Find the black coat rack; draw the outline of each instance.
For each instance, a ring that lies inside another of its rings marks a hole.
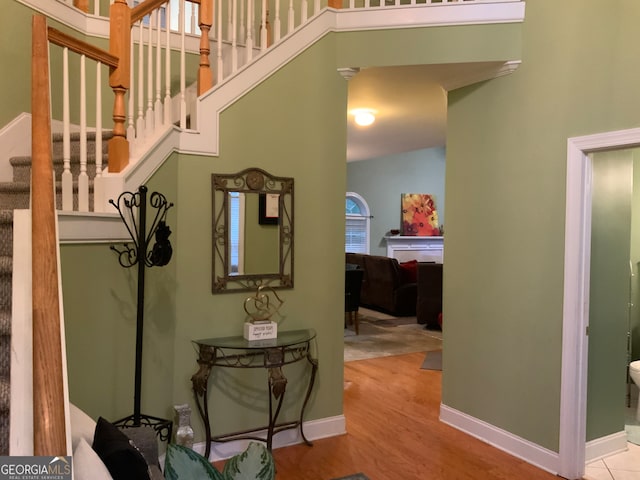
[[[166,200],[164,195],[154,191],[150,196],[149,201],[151,208],[155,209],[155,215],[147,232],[147,186],[141,185],[137,192],[124,192],[118,198],[117,202],[108,200],[117,210],[132,239],[133,244],[126,243],[120,248],[113,246],[109,247],[117,253],[120,265],[126,268],[137,266],[137,305],[134,394],[134,414],[112,423],[117,426],[124,428],[145,425],[153,427],[160,439],[167,442],[171,437],[172,421],[141,413],[142,353],[143,339],[145,282],[145,272],[146,268],[165,265],[170,261],[172,254],[172,248],[168,238],[172,232],[165,223],[167,211],[174,205]],[[149,246],[155,236],[155,243],[149,252]]]

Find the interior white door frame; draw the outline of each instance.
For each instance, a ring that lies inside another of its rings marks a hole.
[[[585,468],[586,422],[588,343],[587,330],[589,314],[589,293],[592,169],[589,153],[640,146],[640,128],[569,138],[567,146],[567,165],[565,243],[563,322],[559,454],[558,475],[570,479],[582,478]]]

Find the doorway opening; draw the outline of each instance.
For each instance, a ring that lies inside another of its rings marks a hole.
[[[566,200],[563,326],[560,420],[559,463],[558,474],[566,478],[581,478],[584,473],[586,456],[587,390],[589,303],[589,288],[592,226],[591,221],[592,188],[593,172],[590,154],[596,152],[640,147],[640,129],[630,129],[586,136],[569,138],[567,148],[567,177]]]

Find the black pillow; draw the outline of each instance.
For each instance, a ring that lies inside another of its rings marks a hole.
[[[127,436],[115,426],[103,418],[99,417],[97,423],[92,447],[101,459],[109,471],[114,480],[150,480],[147,464],[143,456],[129,440]]]

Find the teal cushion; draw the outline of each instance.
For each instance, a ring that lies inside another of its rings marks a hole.
[[[275,479],[275,465],[273,457],[263,444],[254,442],[250,442],[248,448],[243,452],[229,459],[225,464],[223,471],[224,480],[271,480]]]
[[[243,452],[229,459],[225,464],[222,474],[201,455],[186,447],[170,443],[166,452],[164,473],[166,480],[275,480],[275,465],[273,457],[262,443],[250,442],[248,448]]]
[[[223,476],[208,462],[206,458],[190,449],[181,445],[169,444],[166,451],[164,473],[166,480],[224,480]]]

